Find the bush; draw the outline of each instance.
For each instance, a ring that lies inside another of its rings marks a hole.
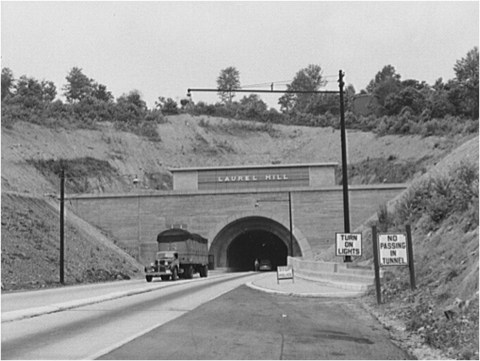
[[[378,224],[378,228],[380,232],[387,232],[394,224],[394,219],[393,215],[388,212],[387,206],[388,205],[384,204],[379,206],[379,210],[377,212]]]
[[[158,126],[156,121],[151,121],[131,119],[127,121],[118,121],[114,123],[115,129],[127,132],[133,133],[139,136],[145,137],[152,141],[161,141],[161,138],[158,132]]]
[[[47,178],[48,178],[55,183],[57,182],[63,169],[65,172],[65,187],[67,191],[85,193],[91,190],[89,179],[104,177],[113,177],[118,176],[117,170],[110,165],[108,161],[100,160],[90,157],[81,157],[83,158],[69,159],[59,159],[37,160],[35,159],[27,160],[28,163],[32,165]]]
[[[478,226],[478,201],[479,197],[478,186],[478,181],[479,177],[478,168],[473,164],[462,163],[451,170],[447,175],[434,177],[422,182],[409,190],[395,207],[395,216],[398,223],[413,223],[419,220],[423,215],[427,216],[429,221],[426,225],[428,228],[435,229],[439,224],[443,220],[455,213],[463,214],[466,219],[469,228]]]

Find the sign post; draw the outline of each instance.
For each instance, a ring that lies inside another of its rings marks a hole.
[[[411,232],[411,228],[409,224],[406,225],[407,241],[408,257],[409,261],[410,281],[411,289],[412,291],[416,289],[415,274],[414,267],[413,248]]]
[[[372,226],[372,233],[373,255],[374,261],[375,283],[376,289],[377,303],[381,305],[381,286],[380,282],[379,261],[378,247],[377,240],[377,230],[376,226]]]

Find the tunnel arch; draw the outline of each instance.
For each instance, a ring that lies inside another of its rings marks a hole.
[[[255,215],[247,215],[226,221],[217,232],[211,244],[209,254],[213,256],[216,267],[243,268],[253,265],[253,257],[259,257],[272,258],[274,266],[279,265],[286,264],[286,257],[289,253],[290,234],[289,227],[282,222],[268,217]],[[302,256],[309,255],[311,252],[309,244],[299,230],[293,227],[292,233],[293,255],[297,257]],[[262,245],[269,250],[267,253],[258,251]]]

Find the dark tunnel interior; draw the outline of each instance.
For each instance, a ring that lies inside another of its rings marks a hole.
[[[268,231],[258,230],[243,232],[232,241],[227,250],[227,265],[230,270],[235,271],[253,271],[255,259],[261,260],[266,259],[270,260],[274,270],[279,266],[286,265],[287,261],[288,249],[284,242],[278,237]]]

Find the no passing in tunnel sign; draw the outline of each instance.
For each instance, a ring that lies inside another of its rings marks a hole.
[[[336,233],[336,256],[362,256],[362,233]]]

